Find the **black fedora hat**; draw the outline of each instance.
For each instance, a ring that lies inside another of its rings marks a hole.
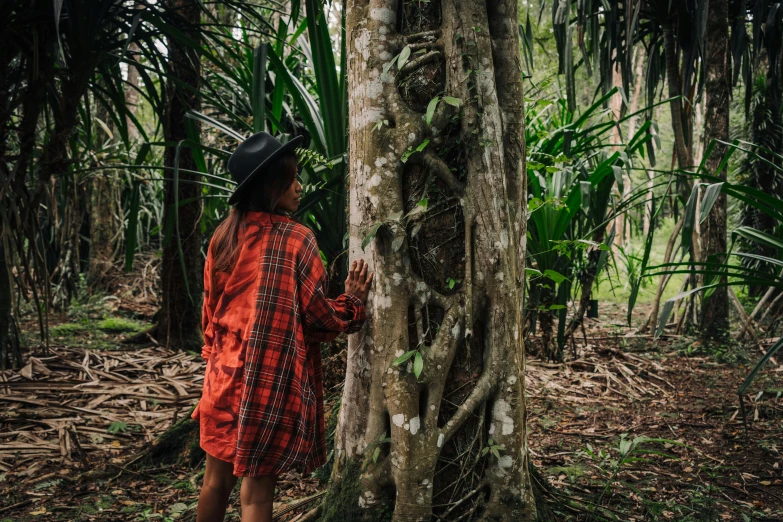
[[[264,171],[271,164],[282,154],[286,152],[292,152],[303,140],[303,136],[296,136],[284,144],[266,132],[259,132],[247,138],[237,147],[228,160],[228,169],[237,185],[235,190],[229,199],[229,204],[236,204],[252,184]]]

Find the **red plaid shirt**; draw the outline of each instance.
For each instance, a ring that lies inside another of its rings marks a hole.
[[[217,273],[214,281],[211,276],[211,247],[205,266],[205,292],[202,323],[205,341],[202,356],[208,361],[202,397],[192,417],[200,422],[200,444],[206,452],[222,460],[233,462],[235,476],[279,475],[294,468],[307,473],[326,462],[324,430],[322,369],[319,343],[331,340],[341,332],[354,333],[364,324],[365,307],[358,298],[345,293],[334,300],[325,298],[326,275],[314,235],[309,229],[285,217],[261,212],[250,212],[239,232],[240,252],[233,273]]]

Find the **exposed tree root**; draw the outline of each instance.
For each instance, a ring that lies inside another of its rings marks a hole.
[[[145,455],[148,460],[157,464],[167,464],[177,462],[184,462],[190,467],[194,467],[205,457],[205,453],[199,445],[199,424],[188,415],[178,421],[155,440]]]

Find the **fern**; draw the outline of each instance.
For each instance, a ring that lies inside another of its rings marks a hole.
[[[315,168],[323,166],[329,169],[333,168],[334,164],[335,163],[324,156],[313,150],[302,148],[297,148],[295,152],[301,168],[304,168],[308,166]]]

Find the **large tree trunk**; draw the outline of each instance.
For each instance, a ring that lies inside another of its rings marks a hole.
[[[183,145],[179,153],[179,182],[166,181],[164,186],[165,222],[167,230],[163,254],[162,277],[162,308],[156,334],[160,342],[174,349],[199,350],[202,343],[200,328],[203,275],[201,248],[201,235],[199,224],[202,211],[200,197],[200,176],[192,173],[197,170],[190,147]],[[190,110],[198,110],[200,106],[198,91],[200,80],[200,61],[196,52],[178,42],[173,37],[168,40],[169,73],[170,77],[167,82],[167,96],[168,106],[164,122],[165,140],[172,145],[187,139],[185,114]],[[194,39],[198,39],[196,27],[200,22],[200,11],[196,0],[167,0],[168,7],[175,15],[177,27]],[[165,154],[165,166],[175,167],[177,150],[175,146],[167,146]],[[176,80],[191,88],[177,87]],[[170,179],[173,175],[173,170],[167,170],[166,176]],[[186,204],[180,204],[185,200],[192,200]]]
[[[710,0],[707,23],[705,63],[707,102],[706,106],[704,151],[714,139],[727,142],[729,138],[729,119],[730,75],[728,67],[728,9],[727,0]],[[719,263],[724,260],[726,249],[726,196],[721,192],[701,229],[702,247],[702,258],[708,263]],[[719,287],[702,304],[700,324],[700,337],[704,340],[721,340],[727,338],[729,331],[728,317],[729,307],[727,287]],[[714,176],[726,150],[726,145],[716,141],[706,163],[707,172]],[[726,169],[719,176],[726,180]],[[726,283],[726,278],[722,277],[720,282]]]
[[[378,504],[394,501],[393,520],[429,521],[434,513],[445,520],[463,516],[486,520],[535,521],[535,507],[528,474],[522,321],[526,221],[525,212],[524,116],[517,22],[517,4],[515,0],[403,2],[389,0],[347,1],[347,27],[349,110],[350,256],[367,258],[377,277],[368,307],[368,326],[349,341],[347,374],[336,437],[334,486],[324,505],[324,520],[376,519]],[[382,68],[408,44],[426,52],[413,56],[399,72]],[[421,117],[431,99],[442,94],[462,100],[459,109],[441,101],[429,127]],[[419,379],[414,374],[416,355],[400,365],[391,364],[398,356],[417,349],[424,363]],[[369,226],[385,222],[364,252],[361,245]],[[431,140],[421,152],[405,158],[403,153]],[[416,215],[417,203],[427,198],[428,211]],[[414,216],[405,224],[399,218],[412,211]],[[497,452],[482,451],[492,445]]]
[[[108,168],[103,168],[89,178],[89,221],[90,237],[88,282],[91,289],[105,287],[106,277],[113,265],[121,222],[119,173],[116,169]],[[116,131],[109,116],[108,109],[101,104],[96,105],[96,116],[112,131]],[[95,142],[116,142],[116,136],[107,134],[100,126],[94,125],[93,130],[98,136]],[[107,165],[97,165],[103,167]]]

